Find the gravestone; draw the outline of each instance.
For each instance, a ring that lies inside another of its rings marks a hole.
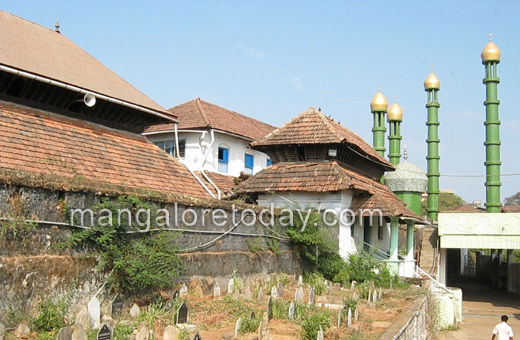
[[[359,317],[359,312],[358,308],[356,308],[354,314],[354,320],[357,321]]]
[[[77,322],[71,327],[72,333],[72,340],[87,340],[88,338],[87,334],[84,327],[81,322]]]
[[[295,317],[295,306],[294,302],[291,302],[289,309],[288,314],[289,319],[294,319]]]
[[[188,295],[188,287],[183,283],[181,288],[179,292],[179,297],[183,297]]]
[[[130,310],[130,315],[135,318],[140,315],[140,309],[138,305],[134,303]]]
[[[61,328],[56,338],[58,340],[72,340],[72,333],[70,328],[68,327],[65,327]]]
[[[257,334],[257,338],[258,340],[262,340],[263,338],[263,334],[264,322],[265,321],[261,320],[258,328]]]
[[[110,340],[112,335],[112,333],[110,329],[107,324],[104,324],[98,332],[97,335],[97,340]]]
[[[298,286],[302,286],[303,284],[303,277],[300,275],[298,279]]]
[[[99,326],[100,322],[100,316],[101,318],[100,311],[100,304],[99,300],[95,297],[93,297],[90,301],[87,306],[91,318],[91,322],[93,326]]]
[[[238,337],[240,333],[241,323],[242,323],[242,319],[243,318],[239,317],[236,323],[235,328],[235,337]]]
[[[232,294],[234,290],[234,281],[232,277],[228,282],[228,289],[227,294]]]
[[[376,303],[377,302],[377,298],[378,294],[376,290],[374,290],[374,292],[372,296],[373,300],[373,303]]]
[[[393,289],[393,282],[391,279],[390,284],[390,289]]]
[[[180,295],[180,294],[178,290],[175,290],[173,294],[173,295],[172,299],[175,300],[179,299]]]
[[[198,332],[197,332],[194,337],[193,340],[202,340],[202,339]]]
[[[251,288],[248,286],[246,289],[246,290],[244,294],[244,299],[248,301],[251,301],[252,299]]]
[[[309,293],[309,303],[312,307],[315,303],[315,294],[314,289],[315,288],[311,287]]]
[[[258,302],[262,302],[264,299],[264,292],[262,287],[260,287],[258,294]]]
[[[356,292],[354,292],[353,297],[354,300],[357,300],[359,298],[359,294]]]
[[[317,340],[324,340],[324,333],[322,328],[320,326],[319,332],[318,330]]]
[[[86,306],[83,306],[76,316],[76,322],[78,322],[82,324],[84,329],[86,330],[90,329],[91,325],[91,320],[90,315]]]
[[[219,298],[221,295],[221,290],[220,285],[216,281],[214,288],[213,294],[214,298]]]
[[[267,320],[269,321],[273,319],[273,297],[270,297],[268,302],[267,311]]]
[[[343,307],[340,307],[338,311],[337,324],[337,328],[340,328],[342,319],[341,321],[341,319],[343,310]]]
[[[284,297],[284,286],[282,282],[278,282],[277,289],[279,298],[280,297]]]
[[[382,288],[383,287],[379,287],[379,290],[378,299],[381,299],[383,295]]]
[[[369,302],[371,302],[371,298],[372,292],[370,289],[367,300]]]
[[[351,290],[354,290],[356,286],[357,281],[353,280],[351,283]]]
[[[113,300],[111,304],[111,315],[115,316],[116,315],[120,314],[123,308],[123,301],[124,303],[123,297],[119,294],[117,294],[115,298]]]
[[[179,335],[179,331],[178,330],[175,326],[172,325],[167,325],[163,334],[163,340],[177,340]]]
[[[352,324],[352,309],[353,308],[349,307],[348,312],[347,321],[347,325],[350,327]]]
[[[271,289],[271,297],[276,299],[277,297],[278,299],[278,293],[276,285],[275,287],[274,285]]]
[[[149,327],[147,323],[143,321],[144,322],[141,322],[137,330],[137,334],[136,335],[135,340],[150,340],[150,331]]]
[[[375,285],[374,281],[370,281],[370,287],[372,290],[375,289]]]
[[[298,303],[299,303],[303,302],[304,294],[303,289],[301,286],[296,290],[295,295],[295,302]]]
[[[254,311],[253,310],[250,314],[250,318],[253,319],[257,318],[256,317],[256,315]]]
[[[112,334],[113,334],[115,327],[115,323],[113,319],[109,316],[107,315],[103,315],[103,316],[101,319],[102,324],[106,325],[110,330]]]
[[[177,313],[177,317],[176,324],[178,324],[187,323],[188,317],[188,307],[187,307],[185,302],[184,301],[178,309]]]

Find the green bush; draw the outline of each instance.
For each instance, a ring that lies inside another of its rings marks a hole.
[[[60,329],[66,325],[65,318],[67,307],[67,303],[61,301],[57,303],[53,303],[51,300],[47,299],[37,306],[39,311],[37,318],[32,319],[32,323],[36,330],[40,331],[47,332]]]
[[[309,283],[314,289],[316,295],[322,295],[325,291],[327,287],[326,288],[325,282],[324,284],[325,279],[320,273],[316,272],[310,274],[307,278],[307,280]]]
[[[262,321],[262,317],[261,315],[254,318],[252,318],[248,315],[249,316],[243,316],[242,319],[239,331],[240,334],[253,333],[257,331],[261,321]]]
[[[329,310],[325,310],[323,311],[314,313],[304,319],[302,325],[302,339],[311,340],[316,339],[320,328],[325,332],[332,324],[331,320],[332,312]]]

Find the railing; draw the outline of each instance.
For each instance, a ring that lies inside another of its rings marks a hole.
[[[419,267],[420,266],[416,266],[416,270],[415,274],[416,274],[418,278],[423,278],[421,275],[421,274],[429,278],[437,289],[441,289],[448,293],[452,293],[452,292],[430,275]]]
[[[390,259],[390,254],[368,243],[364,242],[363,241],[364,249],[372,253],[377,258],[382,260],[386,260]],[[401,260],[405,260],[405,257],[399,254],[398,255],[398,259]]]

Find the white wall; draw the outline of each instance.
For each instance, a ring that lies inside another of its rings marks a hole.
[[[254,159],[253,174],[257,173],[266,167],[268,157],[265,153],[250,149],[249,146],[250,141],[245,139],[226,134],[218,131],[214,131],[214,139],[212,144],[212,137],[208,130],[201,141],[202,132],[183,132],[178,132],[179,140],[186,139],[186,153],[183,159],[187,166],[194,171],[203,170],[218,172],[218,150],[219,146],[229,149],[229,158],[227,174],[234,176],[239,176],[240,172],[245,171],[245,153],[253,155]],[[147,135],[147,137],[152,143],[160,141],[175,140],[175,133],[162,133],[158,134]],[[207,149],[211,146],[210,150]]]

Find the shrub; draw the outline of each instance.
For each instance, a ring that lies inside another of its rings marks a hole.
[[[31,320],[36,330],[41,331],[47,332],[60,329],[62,327],[66,324],[65,320],[65,316],[67,307],[67,303],[61,301],[57,303],[53,303],[51,300],[47,299],[38,305],[39,315],[35,318]]]
[[[332,312],[329,310],[325,310],[323,311],[314,313],[307,317],[303,320],[302,329],[302,339],[312,340],[316,339],[320,328],[325,332],[332,324],[331,319]]]

